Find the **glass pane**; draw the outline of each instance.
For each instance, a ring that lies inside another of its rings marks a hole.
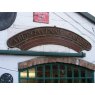
[[[44,80],[43,79],[39,79],[38,78],[37,83],[44,83]]]
[[[72,83],[72,79],[67,79],[67,83]]]
[[[81,77],[85,77],[85,70],[82,69],[81,72]]]
[[[47,79],[46,78],[45,83],[53,83],[51,79]]]
[[[79,83],[80,82],[79,79],[74,79],[74,83]]]
[[[57,79],[54,79],[53,78],[52,83],[58,83],[61,82]]]
[[[60,77],[64,77],[65,75],[65,66],[62,64],[60,64]]]
[[[20,79],[20,83],[27,83],[27,79]]]
[[[92,78],[88,78],[87,81],[87,83],[92,83]]]
[[[74,68],[74,77],[79,77],[79,75],[78,68]]]
[[[29,78],[28,83],[36,83],[36,80],[34,79],[30,79]]]
[[[43,67],[42,66],[38,66],[37,69],[37,77],[43,77]]]
[[[58,66],[59,65],[55,64],[52,66],[53,72],[53,77],[58,77]]]
[[[20,72],[20,78],[27,78],[27,70]]]
[[[87,72],[87,77],[92,77],[92,73],[89,69]]]
[[[85,79],[81,79],[81,83],[86,83],[86,79],[84,78]]]
[[[72,70],[71,66],[67,66],[67,77],[72,77]]]
[[[60,79],[60,83],[67,83],[67,80],[65,79]]]
[[[50,77],[50,65],[46,65],[45,68],[45,77]]]
[[[35,68],[31,68],[33,69],[29,69],[29,78],[35,78]]]

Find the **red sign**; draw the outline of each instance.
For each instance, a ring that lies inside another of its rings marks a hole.
[[[49,12],[33,12],[33,21],[36,22],[43,23],[47,23],[48,25],[49,21]]]

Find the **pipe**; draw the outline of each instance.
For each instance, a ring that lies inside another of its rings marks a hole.
[[[32,51],[26,51],[12,50],[0,50],[0,55],[13,55],[26,56],[45,56],[58,57],[85,57],[86,54],[82,52],[78,53],[72,53],[58,52],[46,52]]]

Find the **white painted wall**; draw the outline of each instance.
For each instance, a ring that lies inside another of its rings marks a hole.
[[[6,55],[8,56],[4,55],[0,55],[0,76],[5,73],[9,73],[13,76],[14,82],[15,83],[19,82],[18,81],[18,63],[21,62],[32,59],[33,58],[35,57],[32,57],[28,56],[30,57],[24,56],[10,56]],[[6,69],[5,70],[5,68],[6,68]],[[9,70],[6,70],[7,69]],[[13,70],[13,71],[12,72],[12,70]]]
[[[49,24],[45,24],[41,23],[33,22],[33,14],[32,12],[28,12],[22,13],[24,12],[18,12],[17,15],[16,19],[13,25],[9,28],[3,31],[0,31],[0,50],[7,50],[8,48],[7,43],[6,43],[9,38],[18,33],[31,28],[45,26],[55,26],[67,29],[72,31],[78,34],[83,37],[87,40],[92,44],[92,49],[89,51],[82,51],[86,53],[86,57],[84,58],[83,59],[93,63],[95,62],[95,34],[94,36],[95,29],[95,25],[84,18],[76,13],[72,13],[68,12],[69,13],[63,13],[65,12],[61,13],[60,12],[54,13],[50,12],[49,15]],[[0,66],[6,68],[13,69],[17,70],[18,68],[18,63],[29,59],[32,59],[32,57],[24,56],[6,56],[0,55]],[[76,52],[68,48],[63,46],[53,45],[41,45],[43,46],[38,46],[31,49],[29,50],[44,51],[49,51],[54,52],[52,51],[61,52]],[[7,71],[3,69],[0,69],[0,75],[4,73],[4,72],[8,72],[12,74],[14,78],[14,82],[18,82],[17,78],[18,76],[17,72],[9,71],[7,69]],[[73,20],[69,17],[68,16],[68,15],[72,17],[74,20]],[[74,21],[75,19],[77,21]],[[61,17],[58,17],[59,16]]]

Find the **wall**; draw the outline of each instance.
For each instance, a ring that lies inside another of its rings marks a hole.
[[[8,50],[8,47],[6,43],[9,38],[18,33],[31,28],[43,26],[55,26],[67,29],[72,31],[78,34],[83,37],[87,40],[92,44],[92,49],[89,51],[82,51],[86,53],[86,57],[84,58],[83,59],[93,63],[95,62],[95,56],[94,58],[95,52],[94,53],[95,49],[95,39],[94,41],[95,37],[94,33],[95,31],[95,25],[92,23],[88,21],[88,20],[76,13],[69,13],[71,12],[66,13],[62,12],[64,13],[57,12],[59,13],[51,12],[49,14],[49,24],[46,24],[33,22],[33,13],[31,12],[24,13],[22,12],[18,12],[17,15],[16,19],[13,25],[9,28],[5,30],[1,31],[0,32],[0,50],[5,49],[3,50]],[[23,56],[25,57],[16,56],[6,56],[0,55],[0,66],[6,68],[13,69],[17,70],[18,68],[18,63],[23,61],[26,60],[33,58],[31,57]],[[54,52],[52,51],[63,52],[76,52],[66,47],[55,45],[41,45],[43,46],[38,46],[34,48],[33,48],[29,50],[44,51],[50,51]],[[0,75],[5,72],[7,72],[11,73],[14,77],[15,78],[14,82],[18,82],[17,78],[18,76],[17,72],[13,71],[10,71],[2,69],[1,71],[0,69]]]
[[[0,76],[5,73],[9,73],[13,76],[15,84],[16,83],[18,82],[18,63],[24,61],[29,60],[35,57],[20,56],[10,56],[6,55],[8,56],[4,55],[0,55]]]

